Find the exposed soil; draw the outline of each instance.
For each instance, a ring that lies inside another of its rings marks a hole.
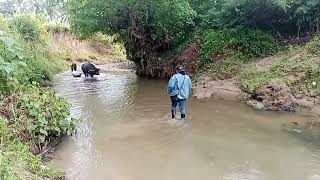
[[[187,71],[189,76],[193,76],[195,74],[196,66],[196,62],[198,58],[199,54],[200,47],[200,43],[196,41],[197,42],[192,42],[185,50],[181,52],[180,56],[178,58],[177,63],[185,67],[186,71]]]
[[[233,100],[240,100],[241,96],[242,93],[237,80],[232,79],[216,81],[215,80],[211,81],[209,77],[205,77],[201,82],[197,83],[193,90],[193,96],[197,98],[197,99],[212,98],[224,99]]]
[[[256,93],[248,102],[248,104],[258,109],[263,109],[275,111],[294,111],[297,106],[298,105],[294,96],[292,95],[291,90],[285,83],[277,81],[274,81],[260,88]],[[256,103],[252,102],[256,101]]]

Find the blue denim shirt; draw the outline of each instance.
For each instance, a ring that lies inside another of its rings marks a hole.
[[[178,73],[174,75],[173,75],[170,80],[168,84],[168,93],[170,96],[174,96],[179,94],[181,95],[183,99],[188,99],[192,87],[192,83],[190,77],[187,75],[183,75],[179,73]],[[180,92],[179,90],[180,87]]]

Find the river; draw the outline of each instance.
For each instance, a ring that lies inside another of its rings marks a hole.
[[[66,97],[72,105],[71,111],[73,116],[82,120],[75,136],[66,138],[58,147],[54,155],[53,164],[67,172],[67,179],[94,180],[224,180],[320,180],[320,145],[316,142],[305,139],[281,129],[282,123],[303,120],[309,117],[290,113],[281,113],[257,111],[239,102],[216,100],[201,100],[191,99],[188,104],[189,119],[185,122],[178,122],[169,120],[169,102],[166,92],[166,81],[141,79],[131,72],[110,72],[106,71],[93,78],[72,78],[69,72],[57,75],[54,81],[55,88],[60,95]]]

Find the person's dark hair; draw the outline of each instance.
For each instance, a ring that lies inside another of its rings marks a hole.
[[[178,73],[179,73],[183,75],[187,74],[186,73],[186,72],[183,66],[179,65],[176,67],[177,74]]]

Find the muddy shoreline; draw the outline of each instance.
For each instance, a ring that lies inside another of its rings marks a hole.
[[[273,111],[280,111],[299,112],[307,110],[311,113],[315,114],[320,115],[319,101],[319,97],[310,97],[306,96],[298,98],[294,97],[289,91],[280,86],[274,85],[265,86],[260,93],[267,97],[265,97],[259,101],[259,97],[253,97],[257,95],[247,93],[242,90],[240,86],[240,82],[236,79],[216,80],[210,80],[210,78],[203,78],[202,80],[196,83],[193,89],[193,96],[197,99],[219,99],[237,101],[241,101],[258,110]]]

